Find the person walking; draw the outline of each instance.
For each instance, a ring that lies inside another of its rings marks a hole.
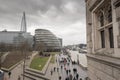
[[[54,69],[54,73],[56,69],[56,68],[55,66]]]
[[[59,68],[57,66],[57,72],[59,72]]]
[[[76,80],[75,75],[73,79],[74,80]]]
[[[66,70],[66,74],[68,75],[68,70]]]
[[[73,77],[71,73],[69,76],[69,79],[72,80]]]
[[[59,80],[61,80],[61,76],[59,76]]]
[[[61,64],[61,71],[63,67]]]
[[[21,78],[22,77],[18,76],[18,80],[21,80]]]
[[[11,76],[11,72],[9,70],[8,75],[10,79]]]
[[[71,72],[70,68],[69,70],[69,74]]]
[[[51,74],[52,77],[53,72],[51,68],[51,72],[50,70]]]
[[[79,76],[78,72],[76,75],[76,79],[78,80]]]

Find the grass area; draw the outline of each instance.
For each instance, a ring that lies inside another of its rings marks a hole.
[[[50,57],[42,57],[36,56],[38,57],[35,57],[32,61],[30,65],[30,68],[34,69],[39,70],[41,71],[45,65],[49,58]]]
[[[50,63],[55,63],[55,54],[59,54],[61,52],[51,52],[49,53],[53,56],[52,57],[50,61]]]

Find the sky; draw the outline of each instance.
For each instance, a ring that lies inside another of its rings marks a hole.
[[[49,30],[58,37],[62,38],[63,40],[63,44],[66,45],[71,45],[75,44],[86,43],[86,21],[85,4],[84,0],[0,0],[0,31],[7,29],[7,31],[19,31],[21,26],[21,22],[23,13],[24,10],[26,14],[27,30],[27,32],[31,32],[32,35],[34,35],[35,29],[47,29]]]

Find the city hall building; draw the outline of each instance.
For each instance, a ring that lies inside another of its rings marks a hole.
[[[35,44],[35,49],[38,50],[51,51],[60,51],[62,46],[62,39],[56,37],[51,31],[44,29],[36,29],[35,32],[35,42],[34,40]]]
[[[86,4],[86,15],[87,23],[86,21],[87,31],[87,44],[88,52],[87,56],[88,62],[88,76],[90,80],[120,80],[120,0],[85,0]]]

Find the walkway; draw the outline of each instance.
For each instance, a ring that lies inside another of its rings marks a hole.
[[[56,58],[56,62],[53,64],[54,63],[50,63],[46,72],[45,77],[46,75],[49,79],[54,80],[59,80],[59,76],[61,76],[61,80],[65,80],[66,78],[67,77],[69,76],[69,74],[72,74],[73,77],[77,75],[75,73],[74,75],[73,68],[74,68],[78,69],[77,70],[78,75],[79,73],[79,78],[82,78],[84,80],[85,77],[87,77],[87,71],[82,69],[80,66],[76,65],[72,65],[71,61],[70,61],[68,66],[67,63],[64,67],[64,63],[59,63],[59,60],[62,58],[66,58],[69,56],[65,55],[61,54],[62,55],[56,55],[55,58]],[[23,80],[23,75],[22,77],[21,74],[23,74],[23,62],[17,66],[16,65],[16,69],[15,67],[11,72],[12,73],[9,79],[8,73],[5,73],[6,80],[18,80],[19,75],[21,78],[21,80]],[[67,75],[66,72],[66,71],[64,68],[68,69],[66,70],[70,70],[72,71]],[[32,80],[27,78],[26,78],[24,80]],[[51,69],[53,72],[52,76],[51,74]],[[56,69],[54,72],[54,67],[56,67]],[[59,68],[59,71],[57,71],[57,68]],[[62,68],[61,70],[61,66],[63,66]],[[25,61],[27,62],[31,61],[29,60],[30,61]],[[28,63],[27,63],[28,65],[30,64]],[[32,60],[32,57],[31,58]]]
[[[86,54],[78,53],[80,52],[76,51],[68,50],[70,54],[72,61],[76,61],[77,63],[77,59],[78,59],[81,66],[85,68],[87,68],[87,59]]]
[[[21,62],[20,64],[16,66],[12,71],[11,69],[11,76],[9,78],[8,73],[9,72],[5,72],[5,80],[18,80],[19,75],[21,78],[21,80],[23,80],[23,75],[22,77],[23,71],[23,64],[25,63]],[[30,63],[30,62],[32,59],[37,53],[38,52],[34,52],[34,54],[31,54],[33,55],[29,58],[31,59],[26,59],[26,67],[28,67]],[[25,80],[29,80],[31,79],[25,78]]]
[[[61,80],[65,80],[66,77],[68,77],[71,73],[74,78],[77,75],[73,72],[73,68],[76,68],[77,69],[77,72],[79,74],[79,78],[81,78],[83,79],[87,77],[87,71],[86,70],[84,70],[81,67],[77,65],[73,65],[71,61],[70,62],[68,61],[67,64],[64,66],[64,64],[63,63],[60,63],[58,62],[58,67],[59,67],[60,71],[59,71],[59,75],[62,76],[62,79]],[[68,76],[66,72],[66,70],[69,70],[72,72],[68,73]],[[69,57],[67,55],[61,55],[65,57]],[[63,66],[63,68],[61,69],[61,66]],[[62,56],[58,56],[58,58]],[[66,70],[63,69],[66,68]],[[69,65],[67,65],[69,63]],[[59,60],[58,60],[59,61]]]

